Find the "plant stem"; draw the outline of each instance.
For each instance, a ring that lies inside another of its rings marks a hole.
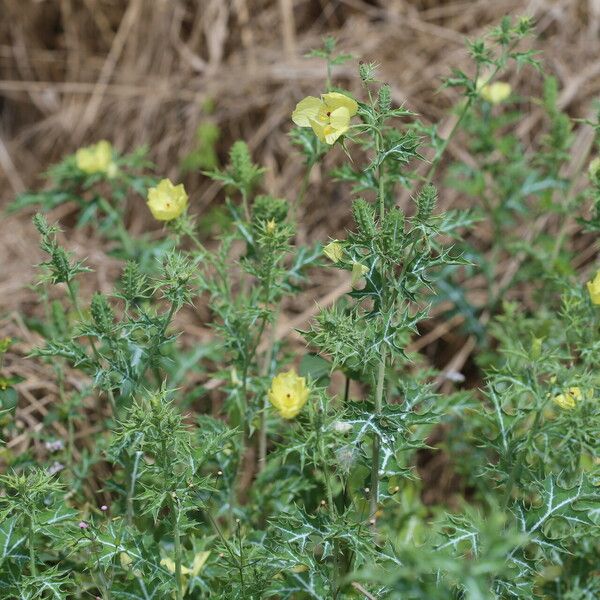
[[[135,453],[135,457],[133,467],[130,478],[128,491],[127,495],[126,504],[127,514],[126,512],[128,526],[132,524],[134,512],[134,508],[133,501],[139,463],[140,459],[142,455],[142,452],[138,451]]]
[[[248,202],[247,195],[243,190],[242,192],[242,201],[244,213],[245,217],[248,222],[250,222],[250,212]]]
[[[182,564],[182,551],[179,525],[180,513],[178,507],[176,506],[176,502],[172,502],[173,519],[174,521],[173,526],[174,540],[175,562],[176,596],[177,600],[183,600]]]
[[[371,518],[375,520],[375,514],[377,510],[379,490],[379,476],[380,440],[378,435],[375,435],[373,439],[372,464],[371,476],[370,505]],[[387,354],[387,346],[384,346],[381,354],[381,360],[378,371],[376,392],[375,399],[375,416],[379,415],[382,411],[385,382],[385,373]]]
[[[338,512],[334,501],[330,475],[328,466],[325,446],[322,433],[322,412],[320,406],[317,406],[316,411],[315,430],[317,441],[317,447],[325,481],[325,488],[327,499],[327,505],[331,520],[333,521]],[[337,598],[338,594],[340,574],[340,552],[338,540],[334,538],[333,547],[332,589],[333,599]]]
[[[107,214],[113,217],[115,223],[117,236],[121,242],[124,251],[128,258],[134,258],[135,252],[131,238],[123,222],[122,215],[107,201],[101,197],[98,201]]]
[[[30,564],[30,573],[32,577],[37,577],[36,558],[35,554],[34,537],[34,517],[30,515],[29,521],[28,542],[29,546]]]
[[[239,542],[239,560],[238,567],[240,578],[240,583],[242,595],[243,598],[245,592],[244,575],[243,571],[244,567],[243,556],[243,547],[240,528],[239,519],[238,524],[237,531]]]
[[[71,281],[67,281],[66,283],[70,299],[81,321],[85,319],[82,311],[76,294]],[[91,337],[88,337],[89,342],[96,360],[100,361],[100,356],[97,350],[93,340]]]
[[[375,515],[377,510],[379,491],[379,476],[380,438],[376,433],[373,438],[372,447],[372,455],[370,501],[370,507],[371,519],[376,519]],[[382,411],[385,382],[385,373],[387,357],[387,346],[383,344],[377,376],[375,400],[374,415],[376,418]],[[379,191],[378,195],[379,207],[379,215],[380,225],[382,224],[385,216],[385,193],[383,163],[379,167]],[[382,140],[378,136],[377,141],[377,151],[380,152]],[[386,296],[382,299],[382,311],[383,305]]]
[[[509,480],[508,480],[503,501],[503,506],[506,511],[510,502],[512,489],[514,485],[519,479],[525,457],[529,449],[531,442],[539,424],[542,411],[538,408],[533,423],[526,439],[525,446],[523,451],[515,462],[509,476]]]

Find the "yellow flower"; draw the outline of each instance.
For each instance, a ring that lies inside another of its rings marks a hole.
[[[573,410],[575,407],[577,402],[581,400],[583,396],[581,391],[579,387],[572,387],[567,389],[567,391],[554,397],[554,402],[561,408],[565,410]]]
[[[332,241],[324,247],[323,252],[332,262],[337,263],[343,258],[343,247],[340,243],[336,241]]]
[[[482,98],[492,104],[497,105],[508,99],[512,91],[510,84],[500,81],[488,84],[484,84],[485,78],[480,78],[477,83],[477,88]]]
[[[105,173],[110,177],[114,177],[117,171],[117,167],[113,161],[113,152],[112,145],[107,140],[102,140],[96,144],[77,150],[75,156],[77,168],[87,174],[101,173]]]
[[[312,96],[308,96],[298,103],[292,115],[293,122],[300,127],[311,127],[321,141],[331,145],[341,136],[348,131],[351,118],[357,113],[358,105],[356,101],[348,96],[337,92],[331,92],[322,95],[320,99]]]
[[[186,210],[188,198],[184,188],[183,184],[175,185],[168,179],[162,179],[156,187],[153,187],[148,190],[147,201],[148,206],[154,218],[160,221],[169,221],[178,217]]]
[[[600,305],[600,271],[598,271],[592,281],[587,282],[587,287],[590,297],[592,303],[596,305]]]
[[[289,371],[280,373],[273,378],[268,395],[270,402],[279,412],[284,419],[291,419],[297,416],[309,397],[309,390],[306,384],[305,378],[297,375],[294,369]]]
[[[202,551],[195,555],[193,563],[191,568],[181,564],[181,572],[186,591],[188,584],[187,580],[190,576],[194,577],[198,576],[203,567],[210,555],[210,551]],[[160,564],[172,573],[175,573],[176,569],[175,561],[169,557],[161,559]]]
[[[366,266],[358,262],[354,262],[352,268],[352,275],[351,282],[352,288],[356,288],[356,287],[362,278],[369,270]]]

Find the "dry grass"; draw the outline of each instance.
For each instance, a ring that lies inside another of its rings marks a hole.
[[[202,107],[207,98],[215,101],[214,119],[223,131],[218,150],[222,159],[235,138],[247,139],[257,159],[269,168],[265,187],[274,194],[289,195],[299,186],[303,166],[287,140],[290,112],[298,98],[321,88],[324,74],[320,62],[301,58],[328,33],[337,36],[340,47],[360,59],[380,62],[382,79],[391,83],[394,98],[429,120],[445,119],[445,131],[453,124],[447,110],[457,98],[452,90],[439,91],[440,79],[453,67],[468,66],[464,40],[478,35],[506,14],[534,15],[545,62],[561,81],[560,105],[575,117],[588,116],[592,99],[600,92],[600,2],[596,0],[139,0],[0,0],[0,206],[26,188],[39,185],[38,174],[61,156],[86,143],[106,137],[123,151],[147,143],[160,172],[178,179],[181,160],[193,146],[195,128],[205,117]],[[27,214],[0,219],[0,316],[7,315],[0,332],[19,339],[9,368],[28,377],[18,415],[24,434],[10,444],[24,450],[56,392],[42,367],[18,360],[37,341],[17,313],[31,314],[35,309],[35,295],[26,288],[34,277],[33,264],[38,261],[37,239]],[[320,171],[314,171],[302,221],[309,239],[326,239],[345,226],[349,202],[342,192],[323,187]],[[476,345],[458,332],[459,319],[444,322],[433,319],[415,345],[440,367],[461,370]],[[327,306],[345,289],[347,281],[321,278],[284,316],[277,334],[281,338],[306,322],[315,313],[315,301]],[[81,231],[67,231],[67,245],[97,269],[90,286],[106,290],[117,268],[100,241]],[[184,179],[198,215],[222,200],[217,187],[201,176],[191,174]],[[510,75],[521,96],[539,95],[541,80],[529,71]],[[571,168],[577,174],[592,146],[589,131],[580,127]],[[540,129],[541,114],[533,102],[519,129],[519,134],[526,142]],[[359,93],[354,64],[349,63],[336,72],[338,83]],[[139,232],[151,225],[142,204],[130,217],[129,228]],[[472,160],[458,138],[450,147],[450,154],[467,162]],[[498,282],[520,266],[518,259],[500,267]],[[528,228],[553,230],[558,224],[545,218]],[[446,207],[462,201],[452,193],[441,198]],[[489,232],[484,225],[473,234],[485,243]],[[486,293],[479,282],[473,281],[473,298]],[[200,336],[206,331],[190,322],[189,333]],[[53,219],[68,218],[68,206],[52,215]],[[582,265],[595,254],[593,247],[581,255]]]

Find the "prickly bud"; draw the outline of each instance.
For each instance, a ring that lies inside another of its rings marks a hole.
[[[361,238],[369,239],[375,236],[376,232],[375,217],[373,207],[363,199],[359,198],[353,202],[352,210],[354,219],[357,226],[358,232]]]
[[[121,279],[121,283],[124,297],[126,301],[133,303],[142,298],[146,297],[147,283],[145,275],[140,272],[138,264],[130,260],[126,265]]]
[[[437,191],[435,187],[431,185],[426,185],[419,193],[417,200],[417,205],[418,209],[416,219],[423,223],[428,221],[432,214],[437,200]]]
[[[384,254],[394,262],[398,262],[402,255],[404,236],[405,220],[403,212],[399,209],[395,207],[388,211],[385,217],[382,225],[381,244],[381,249]]]
[[[95,293],[91,302],[91,313],[94,323],[99,331],[103,333],[109,333],[113,327],[114,316],[112,311],[105,296],[99,293]]]
[[[255,199],[252,205],[252,219],[255,224],[267,222],[272,220],[276,223],[280,223],[284,221],[288,212],[288,202],[284,199],[277,198],[266,195],[258,195]]]
[[[389,111],[391,107],[391,96],[390,85],[384,84],[379,90],[378,100],[379,108],[380,113],[385,113]]]

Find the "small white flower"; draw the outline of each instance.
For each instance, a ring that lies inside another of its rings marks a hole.
[[[461,373],[457,371],[452,370],[445,372],[444,377],[448,380],[457,383],[461,383],[465,381],[465,376]]]
[[[352,424],[347,422],[340,421],[336,421],[332,423],[332,429],[336,432],[341,433],[345,433],[349,432],[352,428]]]
[[[56,452],[60,451],[64,449],[64,444],[62,440],[58,439],[59,440],[49,441],[45,442],[45,447],[47,451],[52,452]]]
[[[49,467],[48,467],[47,471],[49,475],[53,475],[63,470],[66,467],[61,463],[57,461],[56,461]]]

